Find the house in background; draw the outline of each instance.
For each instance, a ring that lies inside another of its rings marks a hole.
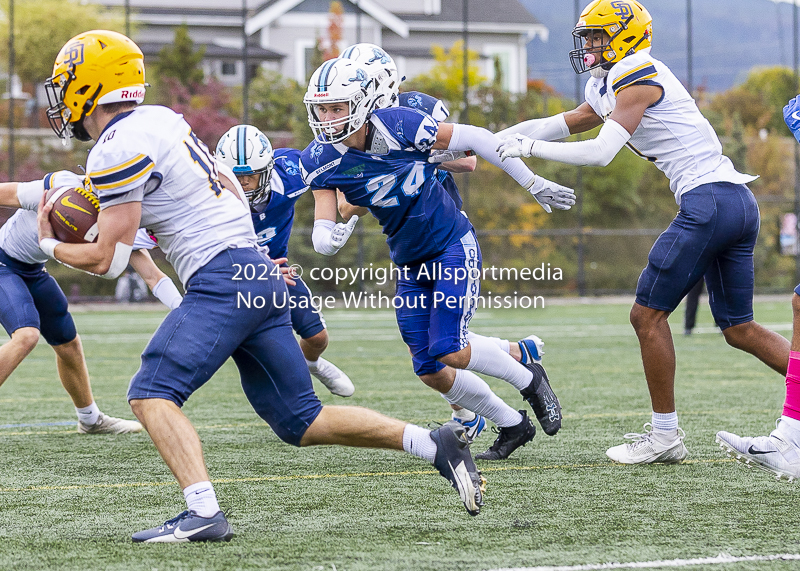
[[[122,8],[128,3],[136,31],[134,37],[148,59],[156,57],[161,48],[172,41],[175,27],[185,23],[196,46],[205,46],[204,72],[216,76],[229,85],[242,84],[242,56],[244,31],[247,36],[247,55],[252,74],[254,66],[264,66],[304,84],[312,72],[311,59],[317,38],[327,36],[331,0],[108,0],[90,0],[109,7]],[[526,90],[528,66],[526,44],[536,36],[546,41],[548,30],[516,0],[340,0],[344,8],[342,48],[358,41],[378,44],[394,57],[401,76],[412,77],[429,70],[434,63],[430,51],[433,44],[448,48],[463,38],[464,7],[467,3],[469,48],[481,54],[482,75],[492,79],[495,73],[495,58],[500,62],[503,86],[514,93]]]

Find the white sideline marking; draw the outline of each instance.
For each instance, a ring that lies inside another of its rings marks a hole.
[[[488,571],[588,571],[614,569],[680,567],[716,564],[725,564],[739,562],[747,562],[791,560],[800,560],[800,554],[781,554],[745,556],[737,557],[722,553],[715,557],[639,562],[591,564],[568,566],[545,566],[518,568],[503,568],[493,569]]]

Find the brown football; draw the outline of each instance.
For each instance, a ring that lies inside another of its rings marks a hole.
[[[54,205],[49,216],[55,237],[60,241],[72,243],[96,242],[98,231],[97,221],[99,212],[99,202],[95,196],[81,187],[60,187],[48,191],[46,195],[47,202]]]

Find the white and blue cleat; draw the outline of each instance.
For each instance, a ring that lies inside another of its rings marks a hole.
[[[477,437],[481,434],[486,427],[486,420],[482,415],[475,414],[473,419],[469,420],[465,420],[456,416],[456,412],[452,414],[452,420],[464,427],[466,436],[469,444],[472,444]]]
[[[193,511],[185,511],[174,518],[168,520],[160,526],[136,533],[132,535],[133,542],[158,543],[210,542],[230,541],[234,534],[232,528],[221,510],[209,518],[201,517]]]
[[[542,358],[544,354],[544,343],[542,339],[535,335],[531,335],[517,342],[520,348],[522,354],[521,363],[524,365],[528,364],[532,362],[541,364]]]

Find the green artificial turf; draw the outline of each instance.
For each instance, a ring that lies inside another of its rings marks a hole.
[[[572,304],[531,310],[480,310],[471,327],[477,333],[515,339],[535,332],[546,341],[545,365],[565,411],[563,430],[553,438],[540,433],[506,462],[478,462],[488,481],[485,508],[477,518],[468,517],[453,489],[425,461],[397,452],[325,447],[300,450],[282,443],[248,406],[231,361],[187,402],[184,410],[201,435],[211,478],[237,535],[230,544],[133,545],[130,534],[165,521],[184,509],[182,494],[146,434],[113,437],[79,435],[74,428],[75,410],[58,382],[52,350],[41,343],[0,389],[0,569],[150,570],[231,569],[330,570],[467,570],[703,558],[725,553],[737,556],[799,553],[797,487],[728,460],[713,441],[718,429],[749,435],[768,434],[782,409],[784,380],[748,355],[728,347],[712,326],[707,307],[702,307],[696,335],[681,336],[681,310],[672,318],[678,362],[676,394],[690,459],[681,465],[632,467],[611,464],[603,452],[622,441],[624,432],[640,432],[650,410],[636,339],[628,320],[629,304]],[[447,403],[415,377],[391,311],[326,311],[331,343],[325,356],[349,374],[357,388],[349,400],[332,396],[314,381],[323,404],[357,404],[421,425],[450,418]],[[75,317],[84,342],[96,400],[104,413],[132,417],[124,398],[128,381],[139,365],[138,355],[164,315],[163,311],[78,313]],[[789,337],[792,310],[787,300],[756,303],[756,319]],[[713,569],[796,569],[800,563],[787,561],[716,564]],[[515,407],[527,406],[509,384],[489,379],[496,392]],[[474,453],[488,448],[494,435],[488,430],[473,445]]]

